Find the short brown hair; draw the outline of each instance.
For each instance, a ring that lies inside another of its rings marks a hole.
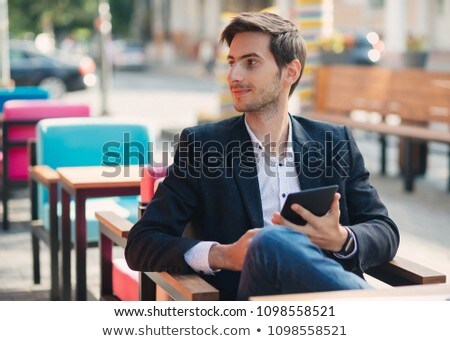
[[[273,55],[280,72],[287,64],[296,59],[300,60],[301,66],[301,70],[300,75],[296,82],[292,84],[289,95],[292,94],[300,79],[304,70],[306,55],[306,48],[304,40],[301,36],[298,28],[292,22],[273,13],[263,12],[245,12],[233,18],[226,28],[222,32],[220,41],[222,44],[225,40],[229,47],[236,34],[246,32],[262,32],[270,35],[271,37],[269,48]]]

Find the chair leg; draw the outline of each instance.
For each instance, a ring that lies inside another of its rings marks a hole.
[[[113,244],[111,240],[106,236],[102,233],[100,233],[100,246],[99,244],[101,259],[100,258],[101,280],[101,288],[100,297],[101,299],[105,297],[113,295],[112,284],[112,248]]]
[[[144,272],[140,272],[139,275],[139,300],[144,301],[155,301],[156,299],[156,285]]]
[[[34,283],[36,284],[40,284],[40,249],[39,240],[32,231],[31,233],[32,241],[32,245],[33,265],[33,273]]]
[[[8,176],[8,147],[7,142],[8,128],[8,124],[3,124],[3,134],[2,138],[3,146],[3,173],[2,180],[3,192],[2,196],[3,214],[3,230],[8,230],[9,228],[8,214],[7,213],[8,209],[7,202],[8,202],[9,190],[7,178]]]
[[[7,162],[6,157],[4,154],[3,167],[4,167],[3,172],[3,180],[2,178],[3,185],[2,183],[3,189],[2,199],[3,211],[3,230],[9,230],[8,211],[8,203],[9,191],[9,187],[7,179],[7,171],[6,166]]]

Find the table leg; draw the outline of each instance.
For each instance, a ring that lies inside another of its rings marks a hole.
[[[387,157],[386,153],[387,145],[386,136],[381,134],[379,139],[380,141],[380,153],[381,170],[380,172],[382,176],[386,175],[386,159]]]
[[[71,262],[70,258],[71,248],[71,231],[70,208],[70,194],[63,188],[61,192],[62,218],[61,216],[62,252],[61,251],[62,258],[61,265],[62,263],[62,300],[71,300]]]
[[[100,297],[101,299],[108,296],[110,297],[113,295],[112,284],[112,248],[113,244],[111,240],[106,236],[102,233],[100,233],[100,254],[101,258],[100,262],[101,276],[101,286]]]
[[[414,180],[413,159],[413,154],[412,156],[413,151],[412,140],[410,139],[405,139],[405,173],[404,188],[406,192],[412,192],[414,187]]]
[[[59,241],[58,234],[58,229],[57,196],[57,184],[52,184],[49,186],[50,224],[50,253],[51,275],[51,290],[50,292],[51,300],[59,300],[59,278],[58,249],[59,249],[58,245]]]
[[[86,228],[86,196],[81,193],[76,193],[75,198],[75,238],[76,260],[76,300],[83,301],[87,300],[86,266],[86,251],[87,247]]]

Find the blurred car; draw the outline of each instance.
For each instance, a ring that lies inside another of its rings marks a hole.
[[[144,70],[146,67],[146,56],[144,47],[142,43],[137,41],[115,40],[113,43],[113,66],[115,69],[132,70]]]
[[[374,32],[371,32],[366,35],[359,34],[353,35],[335,35],[339,38],[333,37],[326,42],[327,46],[322,49],[320,56],[322,64],[346,64],[369,65],[375,65],[380,61],[381,55],[384,49],[384,43],[380,40],[378,35]]]
[[[380,54],[376,48],[375,44],[370,42],[367,36],[361,35],[356,35],[355,40],[354,47],[349,51],[351,63],[355,64],[366,65],[372,65],[377,63],[380,58]]]
[[[94,60],[87,56],[78,56],[67,53],[61,50],[55,50],[50,54],[45,54],[36,49],[33,43],[28,41],[20,41],[12,40],[10,43],[10,59],[11,77],[17,86],[41,86],[49,90],[53,98],[58,98],[68,91],[74,91],[86,89],[88,87],[95,85],[96,81],[95,71],[96,67]]]

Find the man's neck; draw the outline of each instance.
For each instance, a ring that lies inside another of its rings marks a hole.
[[[288,138],[289,118],[287,106],[284,110],[279,110],[274,114],[269,115],[262,113],[247,113],[246,118],[247,124],[258,139],[260,141],[265,145],[270,142],[271,144],[271,150],[278,156],[280,151],[279,146],[287,142]]]

